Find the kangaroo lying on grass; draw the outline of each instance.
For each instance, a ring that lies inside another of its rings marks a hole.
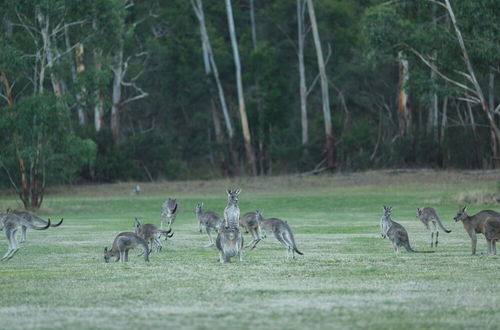
[[[214,242],[211,236],[211,232],[213,231],[217,232],[222,222],[221,218],[219,216],[216,212],[210,211],[203,212],[203,203],[198,203],[196,206],[195,213],[197,218],[199,222],[199,230],[201,234],[203,226],[204,227],[208,236],[209,244],[204,247],[208,247],[214,245]]]
[[[262,238],[261,237],[261,230],[259,225],[259,221],[258,221],[256,212],[248,212],[241,217],[239,221],[240,226],[244,228],[246,232],[250,232],[250,235],[251,233],[253,240],[245,247],[253,249],[256,245]]]
[[[6,213],[11,213],[16,215],[24,219],[32,224],[36,222],[40,223],[44,225],[47,225],[48,221],[45,220],[39,217],[35,214],[31,212],[23,210],[15,210],[8,208]],[[28,226],[26,226],[22,225],[21,230],[21,238],[19,242],[19,243],[23,243],[27,240],[27,236],[26,234]],[[57,227],[61,225],[64,219],[61,219],[58,223],[54,224],[52,223],[51,222],[50,227]]]
[[[145,261],[149,263],[149,249],[147,244],[145,240],[135,233],[131,232],[120,232],[116,237],[113,243],[112,248],[108,250],[107,246],[104,249],[104,259],[107,264],[111,257],[117,256],[115,261],[128,262],[128,254],[129,250],[140,246],[143,248],[144,252],[143,251]]]
[[[414,253],[431,253],[435,251],[417,251],[412,249],[410,245],[409,240],[408,234],[406,230],[403,226],[396,222],[392,221],[391,216],[392,207],[383,206],[384,210],[384,214],[380,220],[381,236],[384,238],[388,237],[392,243],[396,253],[400,253],[400,248],[403,247],[409,252]]]
[[[34,225],[28,221],[12,213],[4,213],[0,215],[0,230],[4,230],[8,241],[8,245],[9,249],[6,253],[0,260],[1,261],[6,261],[12,258],[19,249],[19,245],[16,236],[17,231],[24,226],[32,229],[39,230],[44,230],[50,227],[50,218],[44,227],[38,227]]]
[[[277,240],[286,247],[287,251],[287,258],[295,258],[294,251],[303,256],[303,254],[296,246],[293,233],[288,223],[278,218],[274,218],[264,219],[261,211],[257,210],[255,213],[259,226],[263,233],[262,237],[265,238],[266,236],[265,232],[268,231],[272,232]],[[252,248],[253,249],[258,242],[258,240]]]
[[[490,210],[483,210],[472,216],[468,216],[466,212],[467,208],[466,206],[460,208],[457,214],[454,218],[455,222],[462,221],[464,228],[471,238],[472,255],[476,255],[477,237],[476,233],[483,233],[487,239],[488,247],[488,252],[491,253],[493,248],[496,253],[496,244],[491,240],[498,241],[497,223],[500,218],[500,213]],[[485,225],[488,221],[488,226]]]
[[[437,247],[438,243],[439,230],[438,226],[443,229],[446,233],[450,233],[452,231],[445,228],[442,224],[436,212],[433,208],[429,207],[423,208],[417,208],[416,218],[417,216],[427,229],[431,231],[431,249],[433,246]],[[432,229],[429,225],[429,222],[433,224]],[[435,245],[434,242],[434,232],[436,232],[435,239]]]
[[[151,253],[153,249],[153,243],[156,248],[156,252],[160,252],[163,247],[159,238],[162,233],[168,238],[173,236],[172,230],[170,229],[166,231],[159,228],[153,224],[141,224],[140,219],[135,218],[134,224],[135,228],[135,232],[149,244],[150,248],[148,253]]]

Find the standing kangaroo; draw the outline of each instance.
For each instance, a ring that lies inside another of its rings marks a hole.
[[[228,196],[228,203],[224,210],[224,221],[226,227],[239,227],[240,210],[238,204],[238,199],[241,189],[238,189],[233,191],[229,190],[226,191]]]
[[[6,213],[11,213],[16,215],[24,219],[32,224],[36,222],[40,223],[44,225],[47,225],[48,221],[45,220],[39,217],[35,214],[31,212],[23,210],[15,210],[8,208]],[[27,234],[26,234],[28,226],[26,226],[22,225],[21,230],[21,238],[19,242],[19,243],[23,243],[26,242],[27,238]],[[64,219],[61,219],[58,223],[54,224],[52,223],[51,222],[50,227],[57,227],[61,225]]]
[[[467,208],[466,206],[460,208],[457,214],[454,218],[455,222],[462,221],[464,228],[469,235],[471,240],[472,251],[472,255],[476,255],[477,237],[476,233],[482,233],[486,235],[485,224],[488,219],[492,218],[496,218],[500,217],[500,213],[490,210],[483,210],[472,216],[468,216],[466,212]],[[494,225],[493,223],[490,227]]]
[[[201,234],[203,226],[204,227],[208,236],[209,244],[204,247],[209,247],[215,244],[211,236],[211,232],[213,231],[217,232],[222,222],[221,218],[219,216],[216,212],[212,211],[203,211],[203,203],[199,203],[196,205],[195,212],[196,216],[199,222],[199,230]]]
[[[299,253],[297,254],[304,255],[298,249],[295,242],[293,233],[290,227],[287,222],[277,218],[264,219],[261,211],[257,210],[255,213],[259,226],[264,233],[263,235],[264,239],[266,236],[265,231],[269,231],[272,232],[277,240],[286,247],[287,251],[287,259],[291,258],[295,258],[294,253],[295,252]],[[252,249],[256,246],[256,242],[252,248]]]
[[[380,222],[381,234],[382,238],[388,237],[391,242],[392,242],[395,252],[399,254],[400,252],[400,248],[403,247],[409,252],[414,253],[431,253],[434,251],[417,251],[412,249],[410,245],[409,240],[408,234],[406,230],[403,226],[396,222],[392,221],[391,216],[392,207],[383,206],[384,211],[384,215],[381,217]]]
[[[219,259],[220,263],[229,262],[231,257],[238,256],[240,263],[242,260],[241,251],[243,247],[243,237],[239,230],[239,220],[240,210],[238,204],[238,196],[242,189],[238,189],[234,191],[227,190],[228,199],[228,203],[224,211],[224,221],[221,225],[216,240],[216,246],[219,251],[220,257]]]
[[[245,247],[253,249],[262,238],[261,237],[261,230],[258,219],[257,218],[257,212],[248,212],[241,217],[239,222],[240,226],[244,228],[246,232],[250,232],[250,235],[251,233],[253,240]]]
[[[149,254],[153,249],[153,243],[156,248],[156,252],[160,252],[163,247],[159,239],[159,235],[164,234],[168,238],[173,236],[172,230],[170,229],[166,231],[159,228],[153,224],[141,224],[140,219],[135,218],[134,224],[135,228],[135,232],[147,242],[150,246]]]
[[[428,207],[423,208],[417,208],[416,217],[419,218],[426,228],[431,231],[431,249],[433,246],[437,247],[438,243],[439,230],[438,226],[442,229],[447,233],[451,233],[451,230],[446,229],[442,224],[434,208]],[[429,222],[433,224],[432,229],[429,225]],[[435,239],[435,245],[434,242],[434,232],[436,232]]]
[[[28,221],[12,213],[4,213],[0,215],[0,231],[4,229],[8,242],[8,246],[9,250],[5,254],[0,260],[1,261],[6,261],[12,258],[19,249],[19,244],[17,240],[16,235],[17,231],[24,226],[37,230],[44,230],[50,227],[50,218],[44,227],[38,227],[34,225]]]
[[[117,256],[115,261],[128,262],[128,254],[129,250],[141,246],[144,252],[143,251],[145,261],[149,262],[149,249],[147,244],[145,240],[135,233],[131,232],[120,232],[116,237],[113,243],[112,248],[108,250],[107,246],[104,249],[104,259],[107,264],[111,257]]]
[[[163,222],[168,219],[168,226],[170,230],[176,218],[178,211],[178,206],[177,201],[174,197],[174,199],[168,198],[162,205],[161,214],[160,212],[161,229],[163,229]]]

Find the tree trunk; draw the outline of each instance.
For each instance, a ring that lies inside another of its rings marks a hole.
[[[306,145],[309,140],[308,128],[307,105],[307,99],[306,78],[304,60],[304,41],[305,37],[304,26],[304,13],[303,0],[296,0],[297,10],[298,32],[298,51],[299,73],[299,88],[300,102],[301,116],[302,138],[302,145]]]
[[[248,121],[245,105],[243,90],[240,59],[234,24],[232,9],[231,0],[226,0],[226,9],[233,54],[236,70],[236,78],[238,97],[239,110],[240,114],[245,147],[247,159],[247,163],[251,170],[252,175],[256,176],[257,172],[254,153],[251,141],[251,136]]]
[[[329,100],[328,84],[323,56],[322,48],[320,40],[313,3],[312,0],[307,0],[309,16],[316,50],[322,93],[322,104],[325,128],[326,144],[326,161],[327,167],[331,170],[335,168],[335,146],[333,134]]]
[[[111,113],[110,126],[113,137],[115,144],[119,143],[120,129],[120,119],[121,101],[122,89],[121,89],[123,77],[123,63],[124,41],[122,36],[119,41],[119,45],[113,60],[114,61],[112,70],[113,74],[112,104]]]
[[[497,149],[500,144],[500,130],[496,124],[491,110],[490,109],[480,86],[478,82],[470,59],[462,36],[457,24],[455,16],[449,0],[445,0],[445,4],[444,5],[447,10],[453,25],[462,53],[465,64],[466,64],[469,75],[469,79],[472,83],[474,87],[475,93],[478,99],[482,110],[485,117],[490,126],[491,132],[495,139],[496,143],[492,143],[491,146],[492,155],[497,155],[498,151]]]
[[[104,122],[104,98],[103,93],[98,86],[94,92],[94,126],[96,132],[98,132],[102,129]],[[94,47],[93,51],[94,65],[96,73],[102,71],[102,50]],[[92,24],[93,30],[97,32],[98,29],[97,24],[97,18],[94,17]]]
[[[403,53],[400,51],[398,54],[399,73],[398,94],[398,110],[399,132],[401,136],[405,136],[411,134],[411,114],[410,110],[408,106],[408,96],[406,92],[406,86],[409,79],[409,66],[408,62],[405,58]]]

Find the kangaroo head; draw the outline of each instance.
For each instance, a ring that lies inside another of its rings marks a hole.
[[[467,206],[463,206],[465,207],[460,207],[459,210],[454,218],[453,218],[456,222],[465,220],[468,216],[466,212],[467,208]]]
[[[195,212],[196,214],[201,213],[202,213],[203,203],[197,203],[195,210]]]
[[[134,226],[137,234],[139,232],[142,226],[142,225],[139,218],[136,217],[134,221]]]
[[[107,264],[112,256],[111,253],[111,248],[109,251],[107,247],[105,247],[104,250],[104,259]]]
[[[420,217],[422,215],[422,211],[424,211],[420,208],[417,208],[416,217]]]
[[[255,211],[258,227],[258,228],[260,235],[258,235],[262,238],[264,238],[266,237],[266,233],[261,224],[261,223],[263,219],[263,211],[261,210],[257,210]]]
[[[384,210],[384,216],[390,216],[392,211],[392,207],[390,206],[383,206]]]
[[[232,203],[233,204],[237,204],[238,200],[238,197],[241,191],[241,189],[237,189],[233,191],[229,190],[226,190],[228,197],[228,202]]]

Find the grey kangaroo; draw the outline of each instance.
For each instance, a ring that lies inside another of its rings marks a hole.
[[[488,246],[488,253],[491,254],[496,255],[496,241],[500,240],[500,217],[492,217],[485,221],[485,232],[484,234],[486,238]]]
[[[160,252],[163,247],[159,239],[160,234],[164,234],[168,238],[173,236],[172,230],[170,229],[166,231],[159,228],[153,224],[141,224],[140,219],[135,218],[134,224],[135,228],[135,232],[141,237],[149,244],[150,248],[149,253],[151,253],[153,249],[153,243],[156,248],[156,252]]]
[[[217,232],[222,222],[221,218],[216,212],[212,211],[203,211],[203,203],[199,203],[196,205],[195,212],[196,216],[199,222],[199,230],[201,234],[203,227],[208,235],[209,243],[206,247],[211,246],[215,244],[211,236],[211,232],[213,231]]]
[[[303,256],[303,254],[297,247],[295,242],[293,233],[290,227],[287,222],[277,218],[264,219],[261,211],[257,210],[255,213],[261,229],[264,233],[262,237],[266,237],[265,231],[269,231],[272,232],[277,240],[286,247],[287,251],[286,259],[295,258],[294,251]]]
[[[0,260],[1,261],[6,261],[12,258],[19,249],[19,244],[17,240],[16,235],[17,231],[24,226],[37,230],[44,230],[50,228],[50,218],[44,227],[38,227],[34,225],[28,221],[12,213],[4,213],[0,215],[0,230],[4,230],[7,238],[9,250],[5,254]]]
[[[35,214],[31,212],[24,210],[15,210],[8,208],[6,213],[11,213],[16,215],[26,220],[32,224],[36,222],[45,225],[49,222],[39,217]],[[19,242],[19,243],[23,243],[27,241],[27,236],[26,232],[28,227],[23,225],[21,228],[21,238]],[[61,225],[64,219],[62,219],[57,223],[52,223],[51,222],[50,227],[57,227]]]
[[[168,228],[171,229],[173,224],[175,221],[178,211],[178,204],[176,199],[174,198],[175,199],[168,198],[162,205],[162,207],[160,217],[161,225],[161,229],[163,229],[163,222],[168,219]]]
[[[252,236],[253,240],[245,247],[253,249],[262,238],[261,237],[261,230],[258,219],[257,218],[257,212],[249,212],[247,213],[246,213],[241,217],[239,222],[240,226],[244,228],[246,232],[249,232]]]
[[[243,247],[244,240],[238,228],[231,226],[232,227],[221,226],[218,235],[216,239],[216,246],[219,251],[220,256],[219,261],[222,263],[229,262],[232,257],[238,256],[240,262],[242,262],[242,258],[241,251]]]
[[[414,253],[431,253],[434,251],[417,251],[412,249],[409,242],[408,234],[406,230],[403,226],[396,222],[392,221],[391,216],[392,207],[388,206],[383,206],[384,210],[384,215],[381,217],[380,222],[381,234],[382,238],[389,238],[393,245],[395,253],[400,253],[400,248],[403,247],[409,252]]]
[[[240,210],[238,204],[238,196],[242,189],[238,189],[234,191],[227,190],[228,199],[228,203],[224,211],[224,221],[220,226],[216,241],[216,246],[219,251],[220,256],[219,260],[221,263],[230,262],[230,258],[237,255],[241,263],[242,259],[241,252],[244,240],[239,230],[239,220]]]
[[[472,216],[467,215],[467,208],[465,205],[464,207],[460,207],[458,213],[454,218],[455,222],[462,221],[464,228],[469,235],[471,240],[472,250],[472,255],[476,255],[477,237],[476,233],[481,233],[485,234],[485,224],[488,219],[492,218],[496,218],[500,217],[500,213],[490,210],[483,210]]]
[[[110,250],[106,246],[104,249],[104,259],[107,264],[112,257],[117,257],[115,261],[128,262],[128,254],[129,250],[135,248],[139,246],[143,248],[144,252],[144,257],[145,261],[149,262],[149,249],[147,244],[145,240],[135,233],[131,232],[120,232],[116,237]]]
[[[447,233],[451,233],[451,230],[446,229],[442,224],[434,208],[430,207],[426,207],[422,208],[417,208],[416,217],[419,218],[426,228],[431,231],[431,249],[433,246],[438,247],[438,240],[439,232],[438,225],[442,229]],[[436,233],[435,238],[435,245],[434,242],[434,232]],[[432,227],[429,226],[429,223],[432,223]]]
[[[238,204],[238,199],[241,189],[237,189],[233,191],[229,190],[226,191],[228,196],[228,203],[224,211],[224,218],[225,226],[234,227],[238,228],[239,224],[240,214],[240,210]]]

